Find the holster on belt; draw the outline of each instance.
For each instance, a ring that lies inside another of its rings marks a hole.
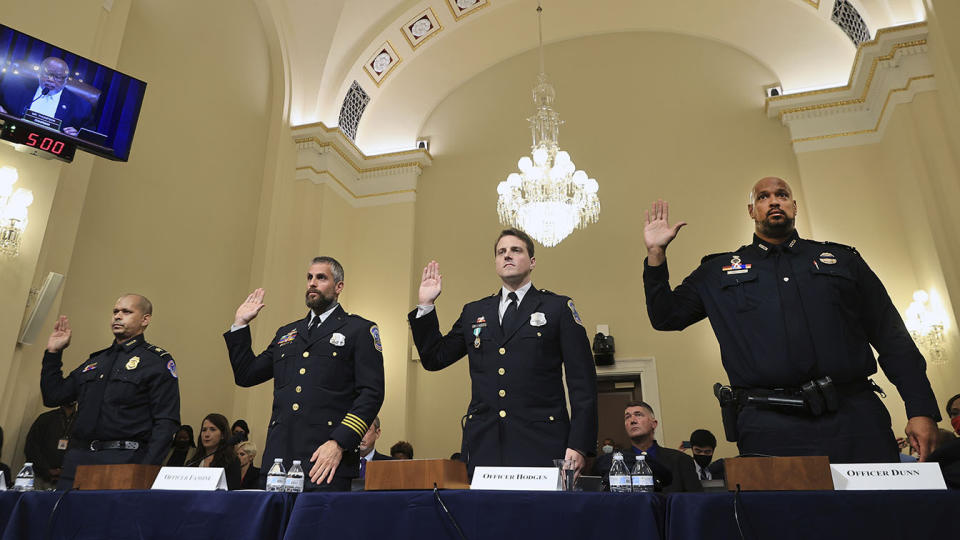
[[[725,386],[718,382],[714,386],[714,393],[718,400],[720,405],[722,419],[726,440],[730,442],[736,442],[739,437],[737,425],[737,419],[739,411],[739,406],[733,390],[730,386]]]

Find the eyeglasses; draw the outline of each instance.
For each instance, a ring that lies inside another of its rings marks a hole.
[[[51,73],[45,70],[42,73],[42,77],[47,78],[54,80],[58,82],[65,82],[69,76],[67,74],[63,74],[63,75]]]

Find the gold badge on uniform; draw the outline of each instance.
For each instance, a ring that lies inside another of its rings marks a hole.
[[[126,364],[125,367],[127,370],[131,370],[136,369],[139,364],[140,360],[141,359],[137,356],[133,356],[135,357],[130,358]]]

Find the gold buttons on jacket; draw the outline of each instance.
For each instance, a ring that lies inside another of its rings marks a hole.
[[[306,373],[306,369],[304,368],[300,368],[299,373],[302,375]]]
[[[332,426],[333,424],[333,422],[332,421],[328,421],[328,426]]]
[[[554,421],[555,420],[554,416],[549,416],[549,420],[552,421]]]
[[[501,367],[501,368],[498,369],[498,374],[502,376],[503,375],[505,375],[505,369]]]
[[[498,393],[499,397],[505,397],[506,392],[504,391],[506,390],[501,389]]]
[[[304,352],[303,352],[302,356],[305,358],[309,357],[309,353],[310,352],[306,351]]]
[[[499,415],[501,418],[505,418],[507,414],[505,410],[501,410],[499,411]]]
[[[540,337],[542,336],[541,332],[537,332],[537,336]]]
[[[502,347],[498,349],[498,351],[500,355],[504,355],[506,353],[506,349]]]
[[[298,385],[295,389],[296,393],[301,393],[302,391],[302,387]]]
[[[298,411],[300,407],[298,403],[294,403],[292,406],[292,410],[294,411]]]
[[[333,357],[337,356],[337,352],[335,350],[332,354],[332,356],[335,356]]]

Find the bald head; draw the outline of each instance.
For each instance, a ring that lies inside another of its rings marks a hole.
[[[764,177],[756,183],[751,191],[748,207],[748,213],[755,223],[755,231],[758,237],[772,243],[779,243],[791,235],[795,228],[795,221],[797,210],[797,204],[793,197],[792,189],[786,181],[777,177]]]
[[[49,57],[43,60],[39,74],[40,83],[43,88],[54,94],[62,89],[66,82],[69,75],[69,67],[65,61],[57,57]]]
[[[118,301],[129,298],[133,303],[143,314],[152,315],[152,302],[144,296],[136,293],[128,293],[119,298]]]

